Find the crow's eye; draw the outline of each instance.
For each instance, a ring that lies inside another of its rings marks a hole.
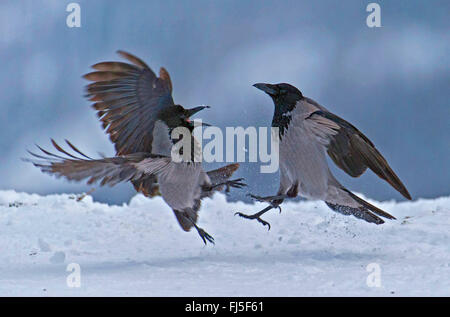
[[[285,89],[281,89],[279,92],[281,95],[285,95],[287,92]]]

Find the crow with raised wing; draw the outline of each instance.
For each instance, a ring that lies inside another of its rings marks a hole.
[[[194,126],[189,117],[204,108],[204,106],[188,109],[174,103],[171,95],[172,85],[168,72],[162,67],[158,78],[146,64],[131,54],[119,50],[119,54],[129,60],[132,64],[117,62],[103,62],[93,66],[97,71],[85,75],[84,77],[95,82],[87,86],[87,96],[95,102],[93,106],[116,149],[116,156],[107,158],[93,159],[84,154],[68,141],[68,146],[79,156],[69,153],[52,140],[53,145],[63,156],[39,148],[45,155],[30,153],[39,160],[29,160],[44,172],[75,181],[81,181],[87,179],[89,184],[99,181],[101,185],[107,184],[112,186],[120,182],[132,182],[136,190],[150,197],[159,193],[165,201],[172,209],[182,229],[188,231],[195,227],[203,241],[214,242],[213,238],[196,224],[202,198],[211,196],[214,192],[225,188],[228,192],[230,187],[240,188],[245,185],[241,179],[228,180],[238,168],[239,164],[231,164],[209,172],[204,171],[200,162],[195,161],[194,157],[199,150],[199,145],[192,134]],[[187,161],[178,162],[172,161],[172,147],[181,140],[172,138],[173,130],[181,127],[186,128],[192,140],[191,154]]]
[[[371,141],[350,123],[330,112],[313,100],[304,96],[296,87],[285,83],[277,84],[258,83],[253,86],[263,91],[271,97],[275,106],[272,127],[278,128],[278,135],[273,136],[279,141],[280,185],[277,195],[266,197],[251,195],[255,200],[271,203],[268,207],[253,215],[237,214],[248,219],[255,219],[270,229],[270,224],[260,217],[267,211],[278,207],[287,198],[292,198],[298,195],[310,199],[323,200],[332,210],[347,215],[352,215],[371,223],[380,224],[385,223],[379,216],[390,219],[395,219],[393,216],[367,202],[355,195],[338,182],[329,169],[326,158],[326,152],[338,167],[353,177],[359,177],[369,168],[377,175],[386,181],[406,198],[412,199],[406,188]]]
[[[131,63],[111,61],[97,63],[91,67],[96,71],[83,75],[84,78],[94,82],[86,86],[86,96],[95,103],[92,106],[96,111],[104,129],[114,144],[117,155],[129,154],[139,152],[144,152],[153,154],[169,156],[172,145],[168,132],[167,120],[175,120],[172,125],[180,124],[179,120],[188,118],[206,107],[202,106],[189,109],[185,109],[179,105],[175,105],[172,96],[172,84],[169,74],[165,68],[160,68],[158,78],[150,67],[139,58],[123,51],[118,51],[119,55]],[[132,181],[136,190],[149,198],[159,194],[158,182],[154,175],[146,175],[141,178]]]

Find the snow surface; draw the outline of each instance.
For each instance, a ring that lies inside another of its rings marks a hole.
[[[410,202],[371,202],[396,216],[398,220],[378,226],[331,212],[323,202],[290,202],[284,204],[282,214],[272,210],[264,217],[273,225],[270,231],[259,223],[234,216],[234,211],[254,212],[266,205],[226,202],[225,195],[217,194],[211,199],[204,199],[198,224],[215,237],[216,244],[205,246],[195,231],[187,233],[180,229],[169,207],[159,198],[150,200],[139,194],[122,206],[111,206],[93,201],[90,195],[77,202],[76,195],[67,194],[42,196],[11,191],[0,191],[0,295],[5,296],[286,296],[383,296],[450,295],[450,197]],[[81,288],[68,287],[66,280],[69,274],[66,270],[69,263],[78,263],[81,268]],[[381,287],[369,287],[366,281],[370,273],[366,269],[370,263],[379,264]]]

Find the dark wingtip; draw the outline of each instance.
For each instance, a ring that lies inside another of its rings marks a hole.
[[[374,222],[373,223],[377,224],[375,225],[380,225],[385,223],[385,221],[380,218],[376,217],[379,218]]]
[[[412,198],[409,192],[406,187],[403,183],[393,171],[391,169],[391,173],[392,177],[388,178],[390,177],[385,178],[389,184],[395,188],[399,193],[407,199],[410,200],[412,200]]]
[[[408,191],[407,191],[405,187],[405,192],[402,193],[402,194],[406,199],[411,200],[412,200],[412,198]]]

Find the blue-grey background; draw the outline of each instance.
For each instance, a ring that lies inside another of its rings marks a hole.
[[[2,0],[0,6],[1,109],[0,126],[0,188],[40,193],[87,191],[90,187],[52,178],[20,160],[35,143],[49,147],[49,136],[61,141],[66,137],[89,154],[100,152],[111,155],[114,151],[83,94],[84,81],[81,77],[95,62],[117,59],[115,52],[118,48],[129,51],[144,59],[152,68],[167,67],[172,77],[175,101],[186,106],[208,104],[213,108],[200,114],[204,121],[220,126],[269,126],[274,106],[266,95],[251,86],[257,82],[288,82],[298,87],[304,93],[360,128],[377,146],[406,185],[414,198],[449,195],[450,124],[449,20],[450,1],[377,1],[381,6],[382,28],[367,28],[366,23],[368,1],[245,1],[180,0],[166,1],[77,1],[81,6],[82,28],[66,27],[66,7],[71,1],[24,1]],[[397,192],[370,172],[355,180],[337,170],[339,179],[351,189],[380,200],[402,198]],[[274,194],[278,186],[278,174],[259,174],[259,164],[246,163],[236,175],[245,177],[250,186],[247,190],[260,194]],[[93,195],[99,200],[116,203],[126,202],[134,193],[131,185],[125,184],[112,188],[97,189]],[[246,191],[230,197],[242,198]]]

